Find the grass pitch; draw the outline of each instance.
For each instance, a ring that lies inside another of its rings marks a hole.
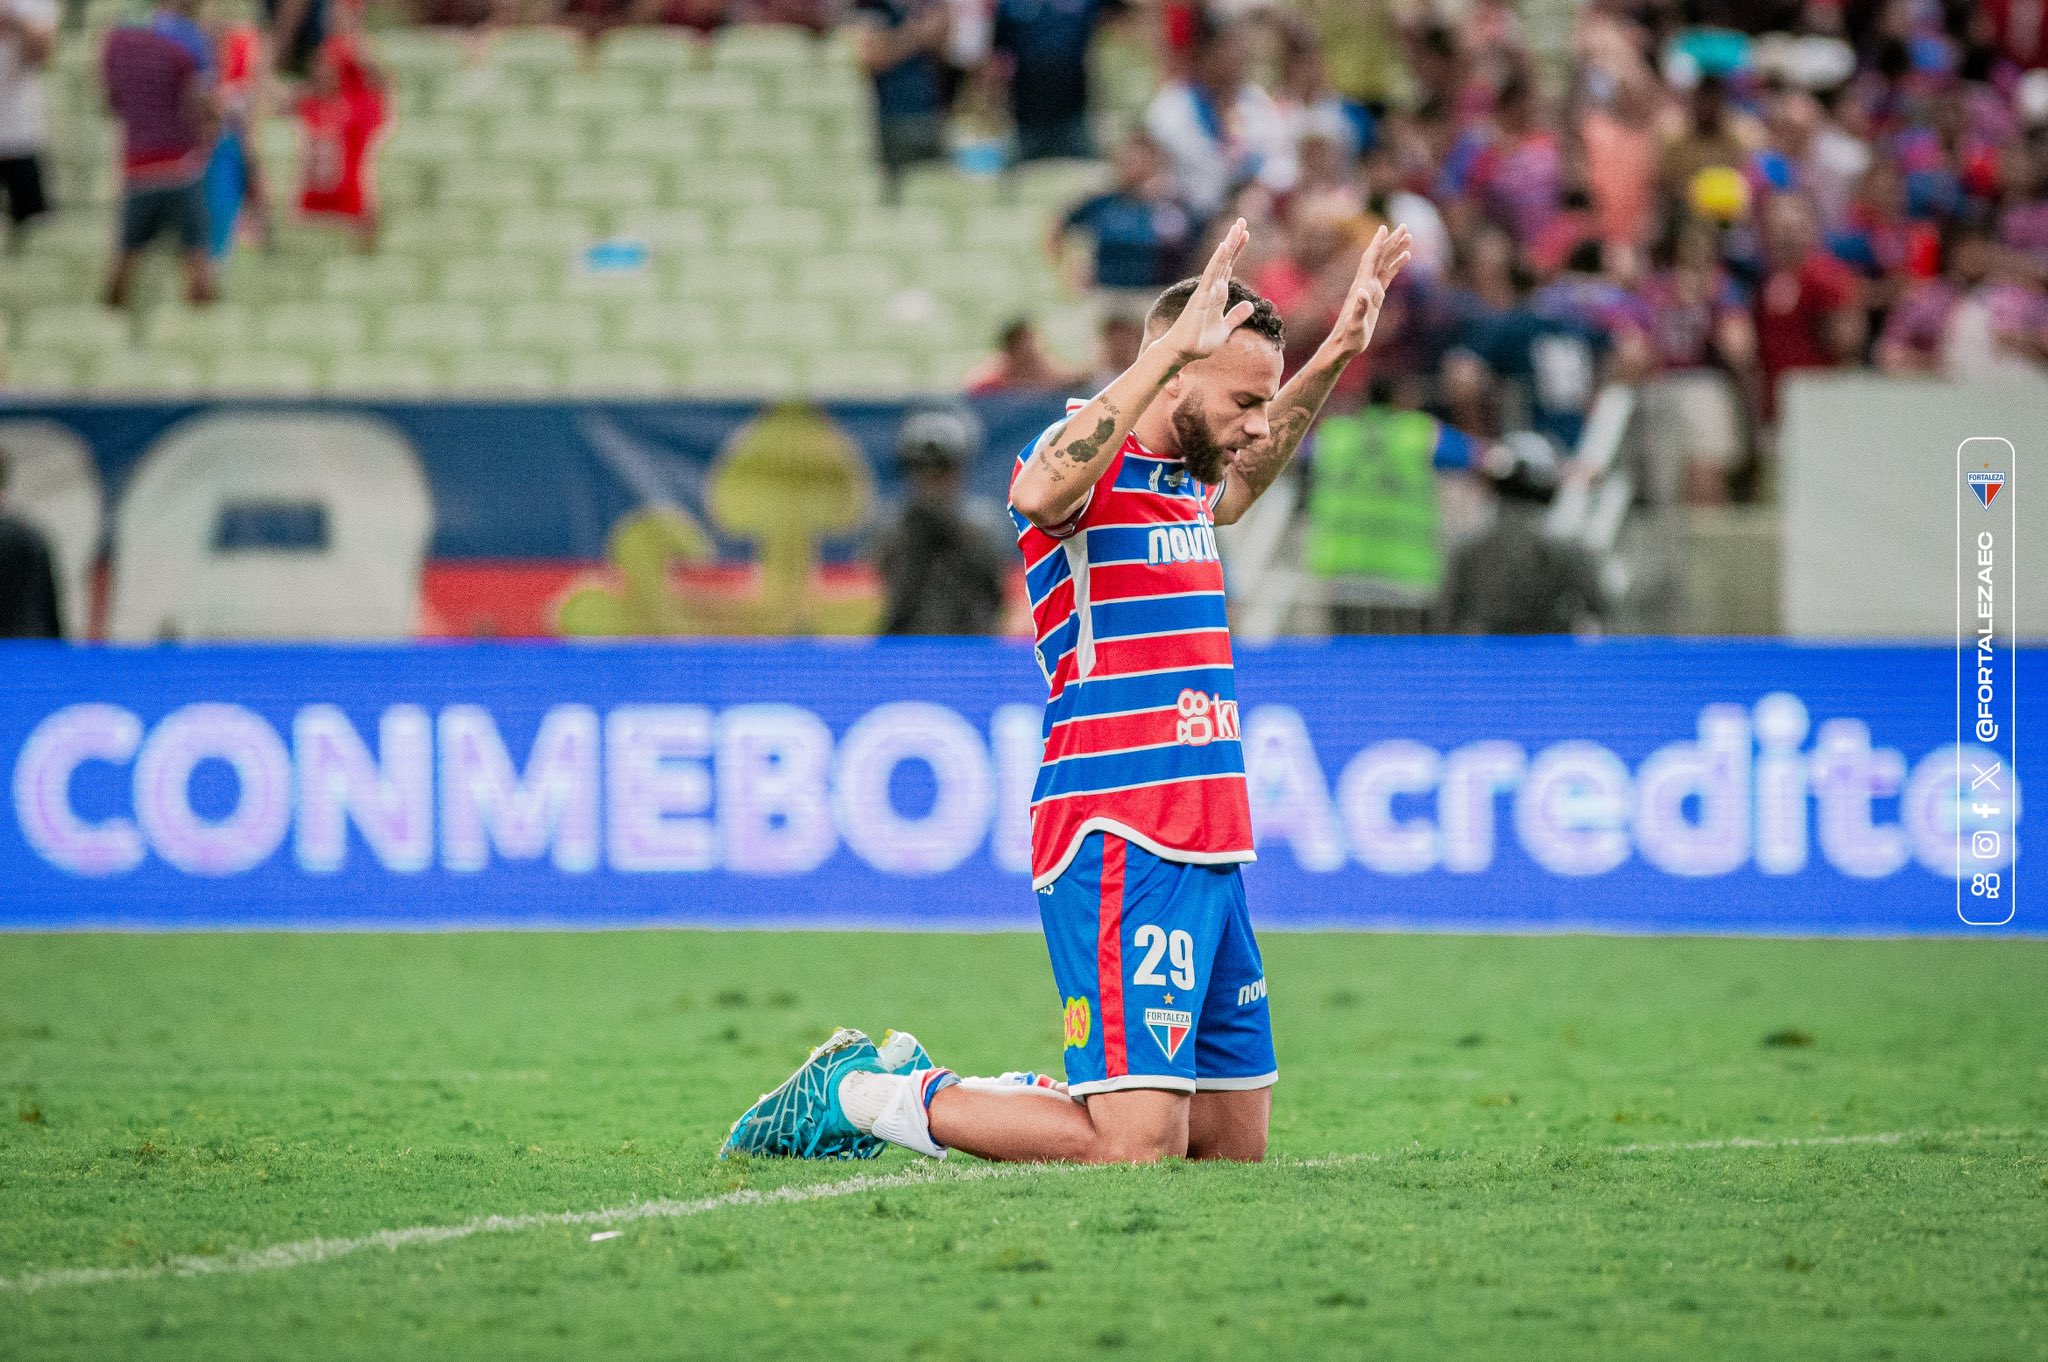
[[[1273,935],[1265,944],[1283,1071],[1268,1166],[1004,1172],[892,1154],[873,1164],[716,1163],[728,1121],[834,1024],[909,1027],[963,1071],[1059,1066],[1059,1015],[1041,943],[1029,937],[670,933],[580,935],[0,937],[0,1347],[7,1358],[1035,1357],[2048,1359],[2048,944]],[[617,1221],[556,1214],[639,1206]],[[454,1225],[452,1235],[367,1235]]]

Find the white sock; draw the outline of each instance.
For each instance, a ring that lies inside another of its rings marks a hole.
[[[839,1095],[841,1107],[857,1130],[933,1158],[945,1158],[946,1150],[937,1145],[930,1134],[926,1091],[933,1083],[943,1087],[956,1078],[947,1070],[929,1070],[908,1074],[890,1074],[860,1071],[851,1073],[841,1080]]]

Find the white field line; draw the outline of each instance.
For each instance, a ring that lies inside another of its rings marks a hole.
[[[354,1237],[308,1239],[216,1255],[186,1255],[139,1266],[57,1268],[0,1279],[0,1292],[29,1293],[50,1288],[221,1274],[247,1274],[324,1262],[367,1249],[395,1250],[416,1245],[444,1243],[484,1234],[514,1233],[555,1227],[612,1226],[648,1220],[686,1218],[734,1207],[796,1204],[896,1189],[1087,1171],[1084,1166],[1059,1164],[975,1164],[956,1172],[921,1169],[886,1175],[863,1174],[837,1181],[763,1191],[748,1188],[696,1200],[658,1199],[610,1209],[477,1217],[460,1223],[377,1231]],[[1635,1153],[1724,1149],[1760,1149],[1820,1145],[1889,1145],[1917,1138],[1959,1139],[2028,1137],[2035,1131],[1910,1131],[1855,1135],[1762,1139],[1741,1137],[1677,1143],[1610,1146],[1598,1152]],[[1273,1160],[1268,1166],[1297,1169],[1382,1161],[1381,1153]]]

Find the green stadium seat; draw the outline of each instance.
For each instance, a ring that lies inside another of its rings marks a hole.
[[[73,357],[44,350],[28,349],[0,357],[0,390],[58,394],[70,394],[83,389],[83,368]]]
[[[109,351],[100,357],[90,372],[91,385],[97,391],[116,394],[161,395],[184,395],[202,391],[205,386],[204,367],[197,356],[147,350]]]
[[[702,159],[707,139],[706,123],[692,115],[670,112],[658,112],[616,116],[602,121],[598,128],[595,151],[602,157],[668,164]]]
[[[538,106],[534,80],[523,72],[487,66],[467,68],[436,83],[431,108],[439,114],[464,114],[481,119],[533,111]]]
[[[820,138],[818,121],[807,114],[754,109],[732,111],[715,124],[714,144],[720,154],[736,159],[766,159],[807,164],[817,161]]]
[[[799,390],[796,371],[787,355],[777,351],[744,351],[718,347],[697,352],[684,367],[685,389],[697,395],[772,398],[792,395]]]
[[[916,259],[954,245],[951,221],[947,216],[929,208],[876,206],[856,208],[848,216],[842,239],[847,249],[876,251]]]
[[[497,248],[510,252],[524,252],[564,260],[581,253],[589,244],[603,235],[597,224],[599,215],[590,209],[554,207],[514,213],[506,217],[495,236]]]
[[[513,302],[501,309],[493,337],[494,344],[504,349],[559,358],[604,348],[605,325],[598,304],[574,300],[565,302]]]
[[[721,311],[733,310],[777,296],[781,291],[784,272],[779,258],[756,253],[699,252],[683,256],[676,262],[675,277],[679,293],[685,297],[703,299],[717,305]]]
[[[142,339],[152,350],[203,355],[240,347],[253,341],[255,328],[250,310],[244,305],[225,301],[199,310],[176,302],[167,302],[157,306],[149,313],[142,326]]]
[[[554,200],[562,205],[601,209],[647,208],[659,200],[658,179],[651,169],[630,163],[613,162],[562,165],[557,172],[554,193]]]
[[[633,349],[668,355],[686,354],[713,347],[728,330],[717,312],[703,304],[660,302],[632,302],[624,305],[620,313],[619,344]]]
[[[398,120],[382,146],[382,155],[387,158],[428,163],[466,159],[475,156],[479,149],[473,121],[465,116],[441,114],[419,114]]]
[[[903,348],[927,352],[980,344],[981,338],[978,329],[971,335],[959,311],[920,286],[901,289],[884,296],[873,306],[864,307],[852,318],[851,335],[855,343],[875,343],[880,335],[894,335]]]
[[[29,312],[16,343],[22,350],[46,351],[75,358],[96,357],[104,352],[128,347],[131,337],[130,322],[127,315],[96,304],[77,303],[43,306]]]
[[[532,354],[498,351],[465,351],[453,357],[448,374],[450,385],[459,391],[521,395],[538,395],[554,392],[560,386],[555,368],[549,361]]]
[[[328,356],[362,350],[368,330],[362,314],[351,303],[331,302],[281,303],[256,314],[257,340],[264,345],[312,356]]]
[[[548,296],[558,272],[550,260],[531,254],[513,254],[501,256],[468,256],[444,262],[434,295],[443,301],[488,304],[527,302]]]
[[[45,162],[50,175],[48,192],[53,201],[71,209],[89,208],[106,210],[115,202],[115,174],[109,163],[95,159],[59,154]]]
[[[1018,292],[1016,265],[1012,258],[1002,253],[989,251],[950,251],[933,254],[923,260],[916,281],[942,297],[991,299],[1005,302]]]
[[[579,262],[573,262],[559,275],[559,293],[566,299],[594,302],[620,302],[657,299],[666,292],[663,274],[653,267],[639,270],[588,270]]]
[[[685,251],[702,251],[709,248],[713,238],[709,218],[704,212],[692,208],[629,212],[615,219],[611,235],[645,242],[658,258],[675,256]]]
[[[755,161],[704,160],[676,167],[672,172],[669,201],[685,204],[736,207],[772,204],[778,199],[778,180]]]
[[[224,352],[213,361],[206,387],[209,392],[227,395],[272,395],[305,396],[314,394],[320,386],[318,367],[307,357],[268,350]]]
[[[534,26],[521,26],[501,30],[492,37],[486,54],[490,66],[499,70],[544,73],[568,72],[577,68],[580,52],[578,38],[566,29]]]
[[[1025,258],[1040,250],[1050,221],[1050,216],[1014,208],[996,210],[984,209],[969,213],[962,224],[961,245],[971,249],[990,249]]]
[[[1082,199],[1104,191],[1110,184],[1110,169],[1101,162],[1062,160],[1029,163],[1019,168],[1010,176],[1016,203],[1029,210],[1040,213],[1063,210]]]
[[[487,125],[484,141],[486,153],[500,161],[555,165],[577,162],[589,156],[589,141],[582,119],[554,113],[508,115]]]
[[[480,348],[487,343],[490,330],[485,310],[476,304],[444,303],[404,303],[386,310],[382,327],[383,348],[394,351],[414,351],[429,354],[451,354],[470,348]]]
[[[658,26],[635,26],[613,29],[604,36],[598,48],[597,65],[601,72],[629,73],[645,77],[663,77],[682,72],[701,63],[694,40],[686,38],[674,28]]]
[[[1000,178],[992,176],[966,176],[948,167],[930,167],[913,170],[906,175],[903,188],[904,203],[953,212],[962,212],[1001,206],[1004,193]]]
[[[441,205],[417,206],[387,215],[379,230],[379,254],[389,257],[431,257],[466,249],[473,243],[492,238],[502,211],[470,205]]]
[[[376,168],[376,185],[380,204],[387,208],[408,209],[426,202],[436,181],[437,162],[399,160],[380,161]]]
[[[68,269],[80,266],[99,272],[108,265],[115,238],[115,228],[111,213],[103,211],[66,211],[61,209],[36,223],[28,236],[26,257],[8,260],[7,271],[37,269],[40,263],[58,257]]]
[[[321,268],[320,296],[339,301],[385,304],[419,299],[424,293],[426,272],[419,261],[408,256],[384,255],[348,257],[326,261]]]
[[[737,309],[727,320],[735,343],[743,346],[784,347],[791,350],[821,352],[836,349],[841,339],[840,310],[828,301],[798,298],[781,300]]]
[[[26,309],[41,305],[84,302],[96,292],[104,266],[86,268],[79,262],[63,258],[25,256],[10,259],[0,266],[0,308]]]
[[[397,27],[383,30],[372,36],[370,44],[374,59],[400,86],[417,81],[429,81],[456,71],[465,63],[464,43],[454,35],[434,29]]]
[[[822,250],[832,235],[824,215],[816,209],[783,205],[742,208],[727,218],[724,237],[729,246],[737,249],[787,253]]]
[[[801,257],[795,261],[792,272],[792,288],[798,295],[830,299],[847,298],[872,299],[896,288],[901,279],[895,261],[888,256],[874,252],[840,252]]]
[[[569,392],[587,395],[663,395],[673,392],[677,386],[674,373],[668,364],[652,356],[634,352],[602,353],[593,352],[569,356],[564,367],[564,388]]]
[[[529,208],[538,201],[538,187],[531,167],[517,162],[464,162],[445,165],[439,170],[438,205],[504,210]]]
[[[661,83],[655,98],[655,107],[672,112],[724,113],[739,108],[752,107],[758,103],[758,83],[750,78],[723,71],[695,71],[672,77]]]
[[[631,72],[606,72],[600,74],[559,76],[550,83],[543,103],[545,108],[558,115],[600,114],[613,115],[643,112],[651,106],[651,86],[647,80]]]
[[[425,356],[371,352],[337,355],[329,363],[324,387],[330,393],[360,396],[431,396],[444,387],[438,365]]]
[[[907,394],[919,388],[919,367],[909,358],[901,354],[881,351],[837,351],[816,356],[810,363],[807,377],[809,390],[819,397],[871,397]]]
[[[826,60],[815,37],[797,28],[781,25],[758,24],[729,26],[719,31],[712,44],[712,67],[717,71],[777,73],[800,67],[823,65]]]

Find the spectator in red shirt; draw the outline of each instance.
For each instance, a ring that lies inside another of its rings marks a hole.
[[[1007,392],[1069,393],[1088,378],[1088,370],[1067,367],[1050,354],[1036,326],[1027,318],[1018,318],[1005,326],[999,336],[999,351],[969,373],[962,386],[967,395],[978,396]]]
[[[366,251],[374,245],[378,221],[372,161],[376,140],[387,122],[388,110],[383,80],[375,67],[361,59],[355,39],[340,33],[325,40],[315,60],[308,91],[297,106],[303,135],[300,210],[307,217],[335,221],[347,227]]]
[[[1867,328],[1856,278],[1846,265],[1820,249],[1813,210],[1803,198],[1790,193],[1772,196],[1763,213],[1765,268],[1757,291],[1756,308],[1759,359],[1764,376],[1763,405],[1767,421],[1775,421],[1778,384],[1783,375],[1794,370],[1837,367],[1854,361],[1862,348]]]
[[[118,242],[105,293],[109,306],[124,307],[139,254],[162,235],[173,237],[184,258],[187,298],[197,306],[213,300],[214,284],[208,250],[209,224],[202,182],[213,144],[216,118],[207,44],[191,18],[196,0],[162,0],[148,25],[125,25],[109,32],[102,55],[102,75],[110,108],[122,130],[122,190]]]
[[[2048,304],[2040,290],[2014,276],[2016,271],[2001,267],[2004,252],[1988,222],[1953,225],[1943,242],[1943,276],[1916,284],[1889,314],[1877,348],[1878,363],[1885,371],[1897,374],[1940,372],[1954,378],[1982,377],[2000,371],[2039,369],[2048,350]]]

